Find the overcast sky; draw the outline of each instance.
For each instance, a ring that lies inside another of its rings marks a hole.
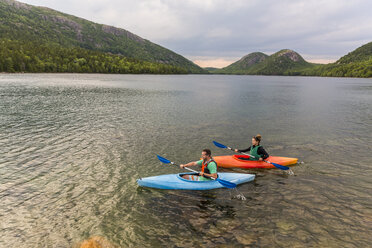
[[[249,53],[259,51],[269,55],[285,48],[291,49],[301,54],[307,61],[325,63],[333,62],[342,56],[362,45],[372,41],[372,0],[366,0],[136,0],[20,0],[23,2],[39,6],[44,6],[96,22],[123,28],[142,37],[176,52],[202,66],[224,67]]]

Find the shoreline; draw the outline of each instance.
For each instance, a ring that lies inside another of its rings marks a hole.
[[[65,74],[86,75],[137,75],[148,76],[146,75],[160,76],[165,75],[163,76],[176,75],[190,75],[211,76],[253,76],[274,77],[301,77],[312,78],[310,77],[317,78],[338,78],[343,79],[341,78],[358,79],[371,79],[372,77],[341,77],[323,76],[319,76],[315,75],[311,76],[301,75],[272,75],[250,74],[219,74],[215,73],[205,74],[192,73],[184,74],[155,74],[149,73],[145,74],[129,73],[124,74],[120,73],[86,73],[66,72],[0,72],[0,75],[18,75],[22,74],[23,75],[39,74],[52,75]]]

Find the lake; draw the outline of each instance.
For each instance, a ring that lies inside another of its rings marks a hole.
[[[372,79],[300,77],[199,75],[110,75],[88,74],[0,74],[0,247],[70,247],[94,236],[102,237],[112,244],[122,247],[365,247],[372,245]],[[213,140],[240,149],[249,147],[252,135],[262,134],[262,144],[270,155],[299,158],[300,163],[292,167],[293,176],[276,169],[264,170],[218,169],[222,172],[254,173],[256,177],[255,181],[238,186],[238,190],[247,200],[236,199],[234,190],[222,189],[207,191],[183,191],[161,190],[137,187],[136,180],[141,177],[183,172],[178,166],[161,164],[156,157],[156,153],[180,164],[199,160],[202,148],[210,148],[213,155],[233,155],[231,151],[220,149],[211,144]]]

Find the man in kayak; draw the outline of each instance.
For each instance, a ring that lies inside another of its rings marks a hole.
[[[217,164],[213,159],[211,155],[211,150],[209,149],[203,149],[202,153],[201,155],[202,159],[198,161],[192,162],[185,164],[180,164],[180,168],[188,167],[189,166],[193,166],[197,165],[202,166],[201,173],[200,171],[199,176],[195,175],[183,175],[182,177],[188,180],[199,181],[204,181],[213,180],[209,178],[211,177],[216,178],[218,177],[217,172]]]
[[[249,160],[263,161],[269,157],[269,155],[261,145],[260,147],[261,136],[260,134],[256,134],[258,135],[252,137],[252,146],[249,147],[249,148],[242,150],[235,149],[235,152],[237,152],[241,153],[249,151],[251,156],[250,155]]]

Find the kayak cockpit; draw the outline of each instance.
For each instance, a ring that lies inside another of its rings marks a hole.
[[[245,155],[233,155],[233,158],[243,162],[248,161],[252,161],[248,158],[251,156]]]
[[[199,174],[194,172],[184,172],[186,173],[181,173],[177,174],[177,178],[186,182],[197,183],[204,183],[214,181],[214,180],[201,181],[189,180],[182,177],[184,175],[190,175],[199,176]]]

